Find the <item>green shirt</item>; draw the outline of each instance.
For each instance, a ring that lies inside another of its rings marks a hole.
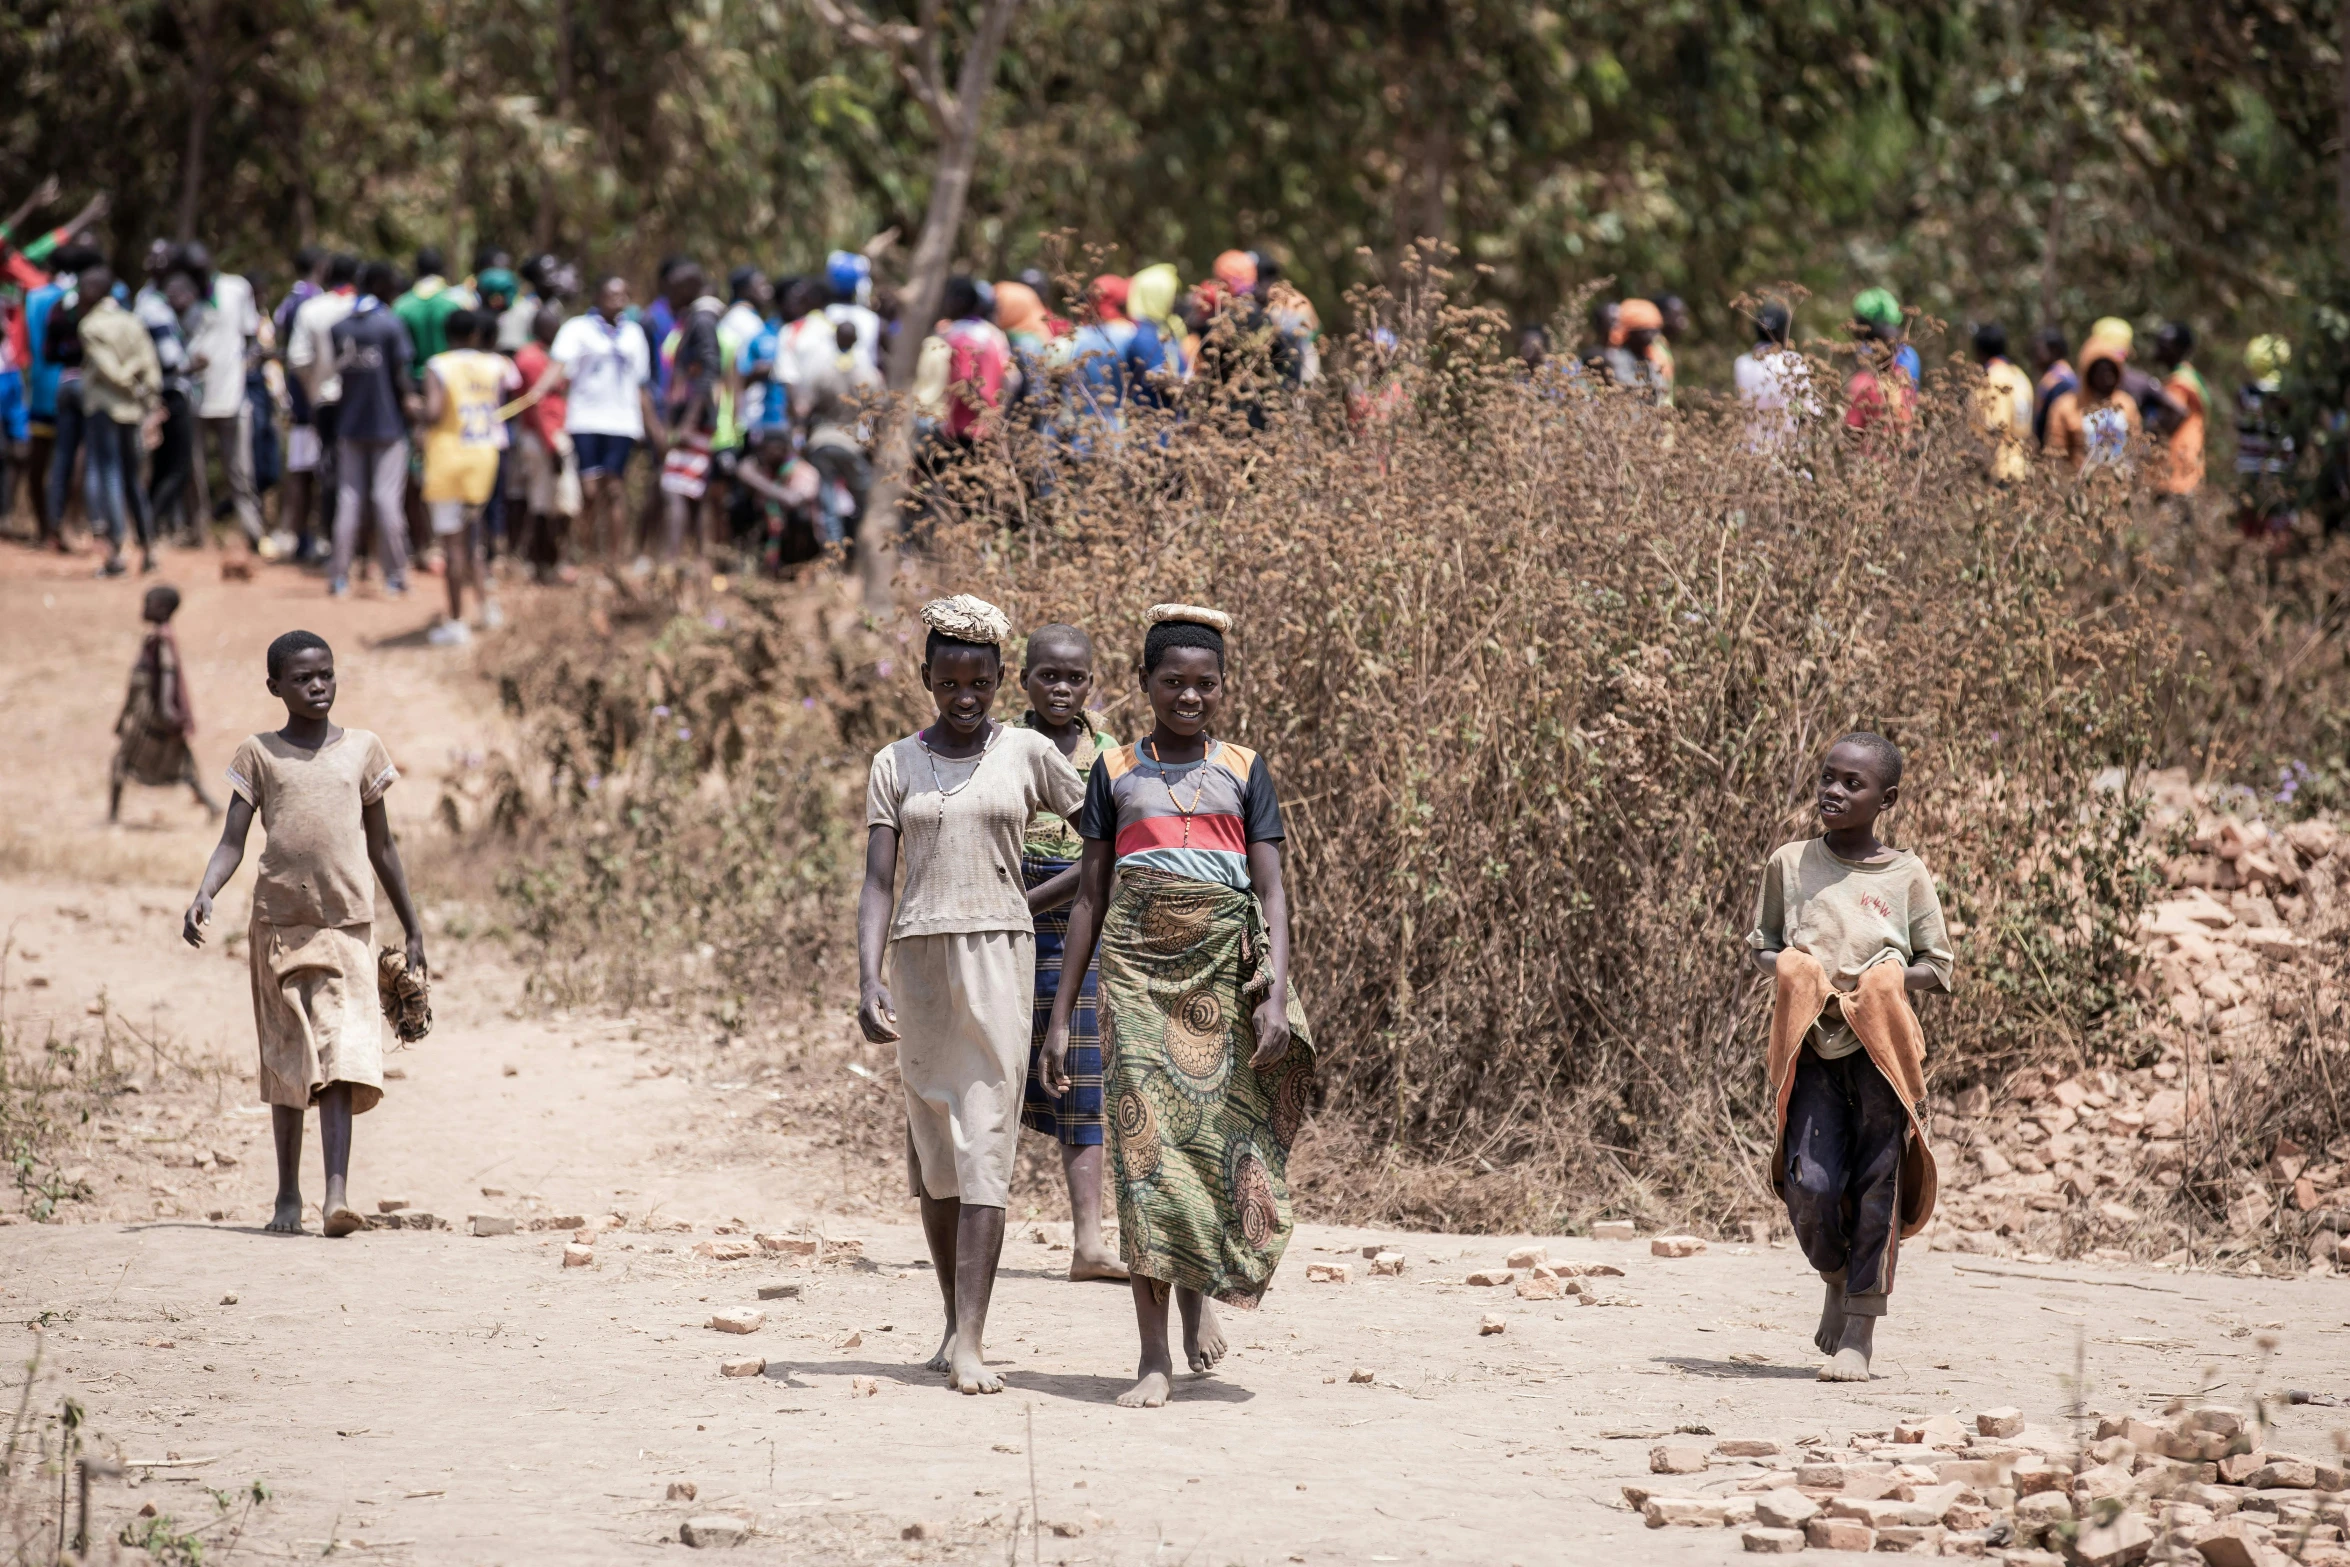
[[[1024,851],[1025,857],[1074,861],[1082,855],[1084,841],[1068,819],[1041,808],[1032,818],[1025,834]],[[1120,743],[1102,725],[1097,716],[1087,710],[1079,715],[1086,729],[1068,759],[1081,781],[1090,784],[1090,773],[1100,754],[1117,748]],[[1042,731],[1040,717],[1031,709],[1020,720],[1019,727]]]
[[[445,279],[428,276],[392,303],[393,313],[408,331],[413,351],[410,363],[410,380],[421,386],[423,367],[428,359],[445,351],[447,347],[447,322],[461,305]]]

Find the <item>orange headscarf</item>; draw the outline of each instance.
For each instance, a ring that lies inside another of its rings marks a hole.
[[[1635,298],[1625,300],[1620,304],[1618,322],[1623,332],[1628,333],[1644,330],[1661,332],[1663,325],[1662,313],[1657,305],[1646,299]]]
[[[1247,251],[1229,250],[1216,257],[1211,270],[1215,278],[1234,294],[1249,293],[1257,282],[1257,266],[1254,256]]]

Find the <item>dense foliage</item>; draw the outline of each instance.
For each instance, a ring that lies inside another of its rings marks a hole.
[[[1734,338],[1733,297],[1784,280],[1839,297],[1876,281],[1949,318],[2183,314],[2226,336],[2288,325],[2337,250],[2341,8],[2312,1],[1939,0],[1922,8],[1864,0],[1556,0],[1536,6],[1480,1],[1030,0],[1005,52],[963,244],[967,261],[999,275],[1038,256],[1041,236],[1069,226],[1114,241],[1128,260],[1176,259],[1193,275],[1235,242],[1279,253],[1328,314],[1415,235],[1441,236],[1491,272],[1482,288],[1518,317],[1546,316],[1591,278],[1687,294],[1709,336]],[[115,192],[117,246],[193,227],[238,265],[281,273],[291,244],[311,237],[385,251],[486,237],[639,265],[674,248],[804,270],[828,247],[918,225],[932,167],[929,130],[886,59],[839,39],[794,0],[27,0],[0,13],[0,166]]]

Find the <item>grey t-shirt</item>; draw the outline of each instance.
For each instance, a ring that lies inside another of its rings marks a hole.
[[[1905,967],[1921,960],[1932,967],[1942,991],[1951,989],[1954,960],[1933,879],[1915,854],[1898,850],[1886,861],[1865,863],[1842,859],[1817,838],[1784,845],[1766,861],[1748,944],[1757,951],[1802,950],[1817,959],[1837,993],[1851,993],[1865,968],[1894,957]],[[1823,1059],[1836,1059],[1864,1048],[1833,1001],[1810,1035],[1811,1046]]]
[[[1074,768],[1048,737],[1035,730],[999,724],[988,749],[976,758],[953,759],[934,756],[916,734],[877,751],[869,773],[867,824],[898,830],[903,881],[890,934],[892,942],[905,937],[1004,930],[1034,932],[1022,875],[1022,848],[1031,818],[1041,808],[1067,818],[1079,809],[1085,788]]]

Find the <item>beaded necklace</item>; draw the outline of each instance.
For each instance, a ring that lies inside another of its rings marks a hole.
[[[977,773],[1003,730],[1003,726],[991,722],[989,734],[977,757],[968,759],[973,763],[971,773],[951,789],[944,787],[939,770],[939,758],[920,731],[914,736],[925,756],[933,779],[934,790],[939,800],[939,822],[943,826],[945,819],[945,800],[966,788],[975,780]],[[948,760],[958,762],[966,759],[955,758]]]
[[[1176,797],[1172,784],[1167,777],[1166,766],[1157,754],[1155,746],[1146,754],[1168,797],[1170,805],[1176,810],[1183,824],[1183,847],[1188,847],[1191,823],[1203,797],[1206,777],[1206,763],[1215,743],[1211,738],[1203,736],[1203,751],[1198,763],[1177,765],[1197,765],[1200,770],[1196,778],[1193,799],[1188,808]],[[1146,736],[1142,744],[1152,745]]]

